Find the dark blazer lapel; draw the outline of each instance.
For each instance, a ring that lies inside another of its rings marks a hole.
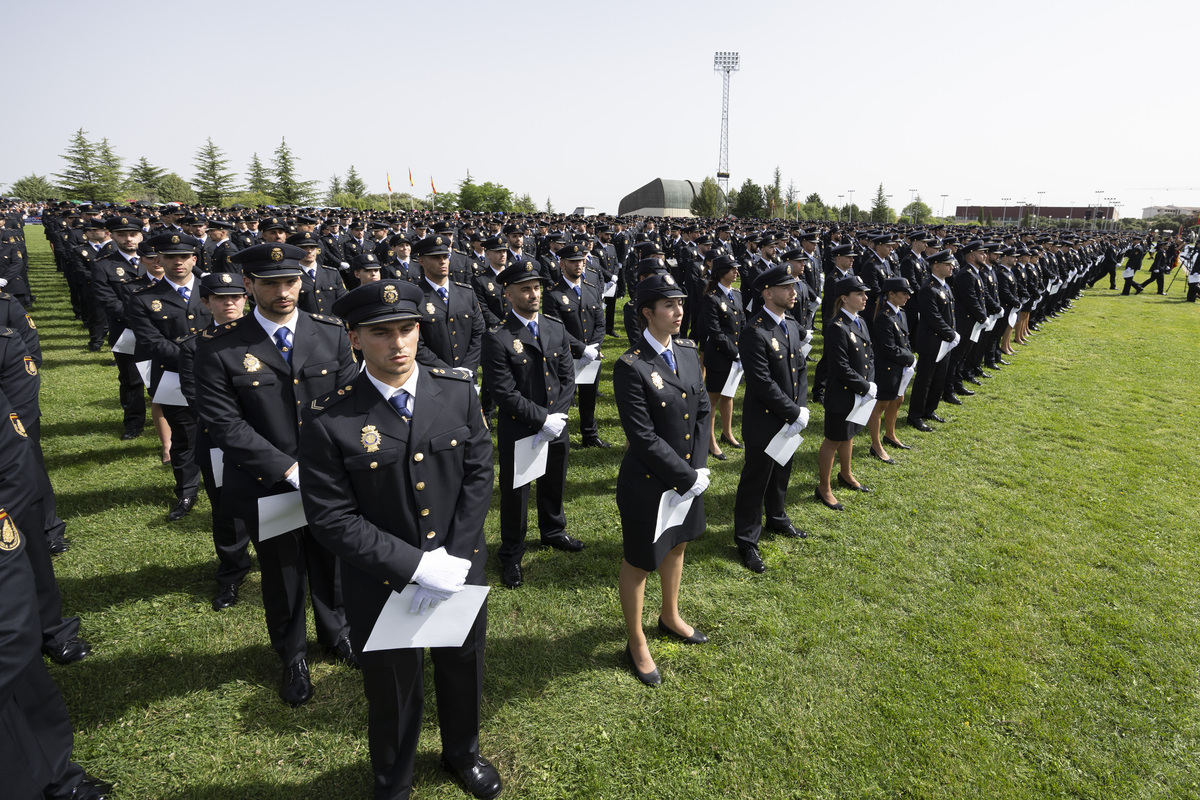
[[[521,341],[525,347],[533,347],[540,356],[544,352],[539,340],[535,337],[526,325],[514,314],[510,312],[509,319],[509,326],[514,335],[514,338]],[[541,326],[542,322],[539,322],[539,332]],[[539,320],[543,316],[539,313]]]
[[[409,439],[409,427],[395,410],[381,395],[364,371],[357,377],[354,391],[356,392],[355,407],[356,412],[365,416],[364,428],[371,426],[384,437],[406,445]]]
[[[643,340],[640,344],[643,356],[653,371],[658,373],[663,381],[681,389],[685,391],[688,385],[667,365],[665,358],[656,353],[651,345]],[[677,354],[677,349],[673,349],[676,353],[676,361],[677,367],[680,361]]]
[[[291,366],[292,374],[299,374],[300,369],[312,354],[317,344],[317,332],[316,325],[304,313],[300,312],[297,319],[296,334],[294,338]]]
[[[411,436],[413,442],[421,442],[428,441],[432,431],[438,430],[437,421],[443,409],[443,405],[440,396],[442,391],[426,368],[421,368],[418,376],[417,391],[413,406],[413,416]]]
[[[254,314],[249,314],[241,329],[241,334],[249,352],[283,376],[290,377],[292,373],[291,368],[285,360],[271,337],[266,332]]]

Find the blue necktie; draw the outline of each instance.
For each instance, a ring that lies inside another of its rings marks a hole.
[[[388,401],[397,412],[407,423],[411,423],[411,415],[408,405],[410,397],[409,393],[403,390],[394,393]]]
[[[448,290],[444,287],[438,287],[436,290],[445,305],[446,304],[448,307]]]
[[[859,329],[860,333],[863,329],[862,323],[860,318],[856,316],[854,320],[856,327]]]
[[[734,298],[732,291],[728,291],[727,294],[730,304],[732,305],[735,303]]]
[[[581,286],[577,285],[573,287],[574,289],[575,294],[577,295],[577,299],[581,300]]]
[[[669,348],[662,351],[662,356],[668,365],[672,372],[677,374],[676,362],[672,352]]]
[[[290,330],[285,327],[279,327],[274,336],[276,344],[286,362],[290,367],[291,359],[291,350],[292,338]]]
[[[178,294],[184,299],[185,303],[189,302],[190,298],[190,290],[185,286],[181,286],[177,288]]]
[[[536,321],[531,321],[527,324],[529,329],[535,338],[539,337],[538,336],[538,326]]]

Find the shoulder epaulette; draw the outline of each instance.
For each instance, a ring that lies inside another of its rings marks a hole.
[[[473,377],[469,377],[460,373],[456,369],[434,368],[428,368],[428,372],[434,377],[439,378],[445,378],[468,382],[473,382]]]
[[[694,349],[697,347],[696,343],[692,340],[684,338],[674,338],[674,343],[678,345]]]
[[[144,286],[133,287],[131,290],[131,294],[139,294],[143,292],[147,289],[151,288],[151,285],[142,285]]]
[[[345,322],[340,318],[332,315],[310,314],[310,316],[313,320],[324,323],[341,327],[345,327]]]
[[[585,285],[595,288],[597,288],[595,284],[583,278],[582,283]]]
[[[178,337],[174,340],[176,344],[181,344],[200,335],[199,331],[194,333],[192,333]]]
[[[451,281],[455,284],[459,286],[464,288],[469,289],[473,292],[474,290],[473,286],[469,283],[456,281]]]
[[[627,351],[619,357],[619,360],[631,365],[635,363],[637,359],[635,353],[632,351]]]
[[[222,325],[217,326],[216,329],[211,332],[211,336],[206,336],[206,338],[210,338],[220,336],[238,327],[240,320],[234,320]]]

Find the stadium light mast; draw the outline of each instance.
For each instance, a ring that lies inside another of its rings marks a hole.
[[[719,164],[717,174],[718,184],[722,192],[727,198],[729,186],[728,145],[729,91],[731,73],[740,70],[740,56],[738,52],[717,51],[714,58],[714,71],[722,73],[723,81],[722,113]]]

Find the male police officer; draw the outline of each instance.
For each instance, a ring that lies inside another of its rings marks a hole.
[[[360,286],[334,306],[350,327],[350,340],[364,355],[366,370],[334,396],[317,401],[314,415],[302,428],[300,460],[305,508],[316,535],[340,558],[347,616],[355,649],[361,652],[389,598],[411,581],[417,583],[416,596],[406,613],[420,613],[459,592],[465,584],[483,585],[486,552],[483,530],[493,487],[492,447],[471,382],[454,370],[418,366],[416,359],[424,298],[418,286],[395,279]],[[408,798],[423,710],[423,649],[393,649],[362,653],[361,660],[369,713],[368,737],[377,798]],[[444,761],[476,798],[494,798],[503,788],[495,768],[480,755],[478,742],[486,624],[485,603],[461,646],[431,649]]]

